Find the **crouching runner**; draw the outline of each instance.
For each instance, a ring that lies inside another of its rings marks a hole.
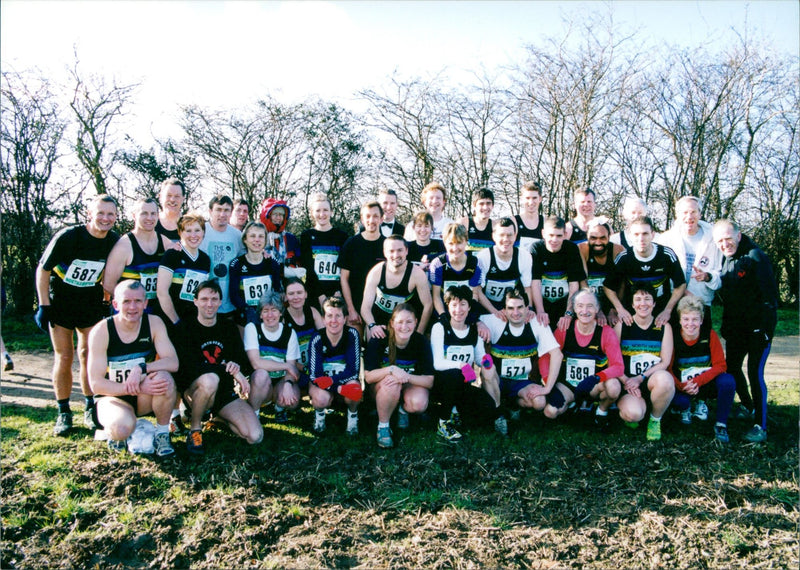
[[[673,334],[674,342],[674,356],[672,370],[676,384],[676,392],[672,405],[681,412],[681,422],[690,425],[693,416],[705,421],[709,415],[705,400],[711,398],[717,398],[716,422],[714,428],[715,438],[722,443],[729,443],[727,421],[733,405],[736,384],[733,376],[726,372],[727,368],[724,352],[718,336],[710,327],[701,327],[703,320],[705,308],[700,297],[683,297],[678,303],[677,310],[679,316],[680,330]],[[692,399],[697,402],[694,415],[691,409]]]
[[[364,392],[359,381],[360,367],[360,351],[359,332],[354,328],[345,325],[348,313],[346,302],[336,295],[327,299],[323,305],[325,326],[312,340],[309,347],[309,374],[312,380],[309,386],[309,396],[315,412],[314,431],[319,434],[324,433],[326,426],[326,411],[333,403],[336,396],[343,398],[348,409],[346,433],[351,436],[358,435],[358,417],[357,408]]]
[[[231,320],[217,317],[222,300],[222,291],[215,279],[200,283],[195,293],[196,317],[182,320],[177,333],[181,366],[179,381],[185,404],[191,409],[190,431],[187,437],[187,452],[198,455],[205,452],[202,435],[202,425],[204,414],[209,410],[219,419],[223,420],[233,432],[251,444],[259,443],[263,437],[263,430],[258,417],[259,409],[269,394],[270,388],[268,373],[264,370],[256,370],[248,380],[246,372],[250,372],[250,365],[236,326]]]
[[[562,414],[573,401],[581,403],[599,401],[595,416],[595,425],[604,433],[609,427],[608,409],[619,398],[621,391],[621,384],[619,380],[625,370],[618,338],[610,326],[600,326],[597,319],[601,306],[596,295],[588,287],[578,291],[571,299],[570,311],[574,316],[574,320],[566,330],[557,329],[555,336],[564,355],[564,359],[556,388],[565,396],[565,403],[559,408],[548,406],[545,412],[549,417]]]
[[[300,356],[300,349],[295,331],[281,322],[284,307],[281,294],[271,291],[262,297],[259,303],[260,324],[247,323],[244,333],[244,345],[251,365],[257,371],[266,371],[268,375],[268,387],[267,398],[273,395],[276,407],[276,421],[284,424],[287,420],[287,408],[293,410],[298,407],[301,397],[300,374],[298,363]]]
[[[433,393],[435,399],[440,403],[439,410],[438,434],[449,441],[458,441],[462,437],[458,430],[462,420],[467,424],[494,424],[496,431],[504,436],[508,435],[507,421],[502,411],[499,385],[492,359],[485,351],[484,342],[478,333],[478,325],[466,323],[472,299],[472,291],[469,286],[460,285],[446,289],[444,296],[444,302],[449,318],[443,317],[432,326],[431,341],[435,371]],[[481,387],[474,385],[477,378],[475,366],[480,366]]]
[[[423,413],[428,407],[430,389],[433,384],[433,368],[430,345],[426,338],[416,331],[417,320],[413,306],[407,303],[399,303],[395,307],[386,327],[386,338],[373,337],[368,343],[365,353],[365,381],[372,386],[378,415],[377,442],[380,448],[391,448],[394,444],[389,423],[394,410],[398,410],[397,425],[398,429],[409,429],[409,413]]]
[[[626,325],[621,319],[614,328],[619,340],[626,371],[620,378],[626,393],[619,400],[618,404],[620,417],[628,427],[635,429],[644,417],[649,403],[651,408],[646,437],[649,441],[661,440],[661,420],[675,393],[673,378],[669,371],[673,352],[673,343],[672,330],[668,322],[661,326],[656,325],[653,311],[655,304],[655,291],[648,285],[638,284],[632,296],[634,313],[631,325]]]
[[[520,407],[547,411],[548,407],[554,410],[564,405],[564,395],[557,390],[556,381],[561,364],[562,355],[557,342],[549,328],[539,323],[530,313],[524,293],[516,289],[506,293],[503,314],[505,321],[494,315],[483,315],[480,320],[489,330],[490,351],[499,377],[499,396],[509,404],[512,419],[518,419]]]
[[[98,419],[108,436],[108,447],[116,451],[124,451],[128,437],[134,432],[138,416],[154,413],[157,423],[154,445],[156,455],[163,457],[174,454],[174,449],[170,442],[169,421],[176,399],[176,386],[170,373],[178,370],[178,358],[160,317],[144,314],[146,303],[145,290],[140,281],[124,280],[115,287],[113,305],[118,313],[103,320],[92,329],[89,336],[88,367],[89,381],[96,398]]]

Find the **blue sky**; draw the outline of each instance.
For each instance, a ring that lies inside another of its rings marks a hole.
[[[380,86],[395,69],[402,76],[428,75],[448,66],[450,76],[457,84],[461,73],[483,66],[489,70],[521,59],[524,44],[565,33],[564,18],[612,9],[614,21],[630,31],[638,31],[642,44],[667,42],[676,46],[721,45],[731,41],[734,29],[766,38],[779,50],[797,54],[800,39],[798,2],[792,1],[596,2],[240,2],[192,1],[143,2],[3,0],[0,4],[0,53],[3,69],[36,67],[56,81],[64,81],[76,46],[84,69],[122,82],[141,82],[136,98],[135,132],[161,135],[170,130],[179,103],[232,107],[249,103],[268,91],[286,103],[315,95],[347,103],[359,89]]]

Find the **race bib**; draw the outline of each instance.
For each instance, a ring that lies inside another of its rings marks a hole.
[[[568,357],[566,361],[566,379],[569,384],[574,387],[576,386],[584,379],[595,374],[595,367],[596,361],[592,359],[584,359]]]
[[[484,291],[487,298],[491,301],[499,302],[504,300],[506,292],[513,289],[513,283],[491,280],[487,280]]]
[[[398,296],[385,294],[379,287],[376,291],[375,305],[379,307],[384,313],[391,314],[396,306],[406,300],[405,297],[400,297]]]
[[[630,376],[637,376],[643,374],[646,370],[660,361],[660,357],[650,353],[638,353],[640,354],[635,354],[630,357],[629,372]]]
[[[461,363],[471,363],[473,358],[474,350],[472,346],[458,345],[451,346],[448,346],[445,351],[445,359]]]
[[[321,253],[314,255],[314,264],[319,281],[334,281],[340,279],[340,270],[338,266],[338,256],[333,254]]]
[[[511,380],[519,381],[520,380],[527,380],[531,369],[531,358],[502,358],[501,377]]]
[[[207,279],[208,275],[207,273],[193,270],[186,270],[183,283],[179,295],[179,299],[186,301],[193,301],[195,293],[199,284]]]
[[[92,287],[99,281],[105,265],[105,261],[98,261],[80,260],[76,259],[70,265],[65,273],[64,282],[70,285],[81,288]]]
[[[566,280],[545,279],[545,277],[542,281],[542,292],[543,298],[549,301],[556,301],[567,297],[569,288]]]
[[[603,286],[605,277],[591,277],[587,279],[587,283],[589,287],[595,294],[600,295],[603,293]]]
[[[140,281],[145,291],[145,295],[148,300],[156,299],[157,295],[157,273],[140,273]]]
[[[260,300],[265,294],[272,290],[272,277],[268,275],[264,276],[248,277],[243,279],[242,282],[244,298],[247,305],[253,306],[257,306]]]
[[[681,383],[685,383],[695,378],[710,369],[710,367],[690,367],[681,371]]]
[[[119,383],[123,383],[127,380],[128,376],[133,369],[139,366],[140,363],[145,363],[145,359],[142,357],[133,358],[133,359],[118,361],[109,361],[108,363],[107,372],[109,380]]]
[[[449,288],[454,287],[460,286],[462,285],[469,286],[469,282],[467,281],[444,281],[442,287],[442,293],[446,292]]]
[[[343,373],[346,369],[346,365],[344,362],[334,361],[330,361],[323,364],[323,372],[328,376],[332,376]]]

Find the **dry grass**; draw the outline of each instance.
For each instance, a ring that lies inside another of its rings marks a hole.
[[[772,387],[770,441],[764,446],[737,443],[748,425],[731,423],[733,445],[722,447],[713,441],[710,422],[686,428],[667,418],[662,442],[646,443],[643,428],[634,433],[620,426],[609,436],[597,435],[574,419],[551,424],[536,416],[526,416],[510,440],[500,440],[490,431],[472,431],[461,445],[443,444],[427,426],[413,431],[393,450],[381,452],[374,445],[374,419],[362,418],[362,437],[347,440],[341,417],[331,417],[330,435],[320,439],[310,437],[310,414],[301,414],[291,428],[268,423],[266,442],[250,449],[223,432],[207,433],[208,455],[196,461],[184,455],[164,461],[127,455],[114,455],[82,433],[55,442],[49,435],[55,411],[9,406],[3,407],[2,458],[2,568],[79,567],[308,568],[331,567],[392,568],[467,568],[490,567],[535,568],[595,567],[599,568],[798,567],[798,454],[797,381]]]

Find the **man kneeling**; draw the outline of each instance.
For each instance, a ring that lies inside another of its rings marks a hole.
[[[196,291],[194,303],[197,308],[197,317],[181,321],[178,334],[181,365],[179,384],[185,404],[191,409],[190,431],[187,437],[187,451],[193,454],[203,454],[205,450],[202,439],[202,422],[204,414],[209,410],[218,418],[226,422],[233,432],[251,444],[260,443],[263,437],[263,428],[260,423],[258,413],[263,402],[269,396],[271,385],[266,370],[255,370],[249,380],[245,373],[252,371],[238,330],[233,321],[217,316],[222,300],[221,288],[214,279],[200,283]]]
[[[108,447],[119,452],[126,448],[126,441],[136,428],[137,416],[154,413],[157,423],[154,444],[156,454],[161,458],[171,455],[175,452],[170,442],[169,421],[176,399],[176,389],[171,373],[178,370],[178,358],[161,319],[156,316],[143,314],[146,306],[145,290],[140,281],[124,280],[115,287],[113,304],[118,313],[96,324],[90,333],[88,359],[89,381],[95,395],[98,420],[108,435]]]

